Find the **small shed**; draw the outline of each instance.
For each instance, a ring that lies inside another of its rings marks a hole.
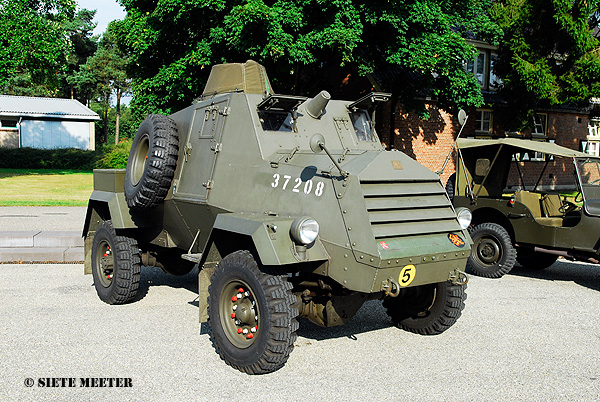
[[[0,147],[18,148],[27,147],[47,149],[64,148],[74,148],[90,150],[95,150],[95,121],[100,120],[99,115],[76,100],[69,99],[0,95]]]

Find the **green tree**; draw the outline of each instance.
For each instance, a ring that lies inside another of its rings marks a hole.
[[[415,95],[435,95],[443,108],[480,104],[482,100],[480,90],[473,76],[465,71],[462,61],[474,58],[474,49],[466,43],[464,37],[473,35],[494,43],[500,32],[489,19],[486,12],[491,0],[438,1],[434,0],[133,0],[120,0],[127,12],[122,40],[131,50],[130,73],[133,79],[134,100],[132,104],[140,113],[157,112],[167,113],[188,105],[192,99],[200,94],[208,74],[207,68],[215,63],[244,61],[251,57],[266,66],[277,92],[313,96],[319,89],[325,89],[336,95],[344,94],[346,78],[362,76],[382,66],[395,66],[397,80],[385,84],[410,109],[423,110]]]
[[[600,63],[599,20],[600,0],[577,1],[567,0],[505,0],[494,2],[490,9],[490,15],[501,26],[505,33],[499,48],[499,58],[496,64],[496,74],[503,79],[502,95],[510,103],[503,117],[506,124],[511,125],[513,129],[521,129],[531,121],[530,117],[535,107],[560,104],[569,104],[575,106],[589,105],[591,97],[600,97]]]
[[[66,56],[70,44],[64,34],[63,24],[74,16],[76,4],[74,0],[0,0],[0,91],[6,94],[56,96],[59,91],[60,81],[59,77],[65,71],[67,63]]]
[[[119,32],[123,29],[121,21],[112,21],[100,41],[96,53],[81,66],[79,71],[67,80],[82,93],[93,99],[101,105],[103,120],[103,136],[105,144],[108,139],[108,122],[111,105],[111,100],[115,100],[116,125],[115,132],[115,144],[119,143],[120,131],[121,98],[131,90],[131,81],[128,77],[126,71],[129,55],[118,46],[117,39]]]
[[[98,37],[93,36],[93,29],[97,26],[93,21],[96,13],[95,10],[79,9],[73,19],[66,20],[63,24],[63,28],[70,44],[67,55],[67,66],[61,78],[62,84],[61,96],[78,100],[86,105],[90,98],[84,93],[80,94],[75,92],[73,85],[68,82],[68,78],[75,74],[84,63],[96,52],[98,45]]]

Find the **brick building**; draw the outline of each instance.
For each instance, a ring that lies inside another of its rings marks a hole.
[[[466,68],[476,75],[484,96],[485,106],[469,110],[467,122],[460,137],[483,138],[513,137],[553,142],[566,147],[599,156],[600,148],[600,119],[593,114],[594,105],[584,109],[579,109],[560,106],[536,110],[532,123],[533,128],[525,132],[507,132],[494,118],[494,112],[505,106],[496,91],[501,82],[492,72],[493,64],[496,56],[494,47],[484,43],[473,41],[479,51],[478,57],[472,62],[467,63]],[[378,131],[384,146],[402,151],[434,171],[439,171],[452,148],[460,129],[457,118],[438,108],[434,100],[426,100],[426,107],[430,115],[430,120],[422,120],[413,113],[407,113],[400,103],[393,104],[389,102],[379,113]],[[562,179],[571,179],[573,168],[569,161],[559,160],[551,160],[545,168],[541,186],[550,189],[560,185]],[[538,177],[546,164],[546,156],[539,154],[519,155],[520,166],[538,174],[529,176],[523,178],[527,187],[535,185]],[[443,184],[455,170],[455,153],[441,176]],[[509,187],[519,187],[521,183],[516,166],[513,166],[509,180]]]

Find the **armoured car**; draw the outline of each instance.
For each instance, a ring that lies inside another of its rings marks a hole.
[[[474,244],[467,268],[474,274],[485,277],[498,278],[509,272],[517,262],[524,267],[534,269],[544,269],[550,266],[561,256],[567,259],[600,263],[600,158],[595,157],[548,142],[511,138],[489,139],[466,139],[457,139],[457,173],[447,182],[447,190],[455,206],[469,208],[473,214],[470,232]]]
[[[201,97],[194,104],[170,116],[150,115],[143,121],[134,139],[125,170],[96,170],[84,228],[86,257],[85,272],[92,275],[99,298],[110,305],[135,301],[142,266],[156,266],[171,274],[182,275],[198,266],[200,322],[210,322],[210,336],[223,361],[248,374],[269,373],[283,366],[294,346],[299,316],[324,326],[341,325],[351,319],[365,300],[381,299],[392,321],[400,328],[422,334],[439,334],[455,323],[464,307],[466,277],[463,271],[471,247],[464,216],[459,220],[438,176],[404,154],[384,150],[374,129],[374,107],[390,95],[372,92],[354,102],[333,100],[325,90],[311,98],[275,94],[263,67],[252,61],[214,66]]]

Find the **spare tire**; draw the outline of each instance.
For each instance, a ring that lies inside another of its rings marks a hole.
[[[125,177],[125,197],[130,208],[145,209],[155,208],[164,200],[172,182],[177,162],[179,143],[177,127],[172,119],[164,115],[151,114],[142,122],[134,138],[128,159]]]

